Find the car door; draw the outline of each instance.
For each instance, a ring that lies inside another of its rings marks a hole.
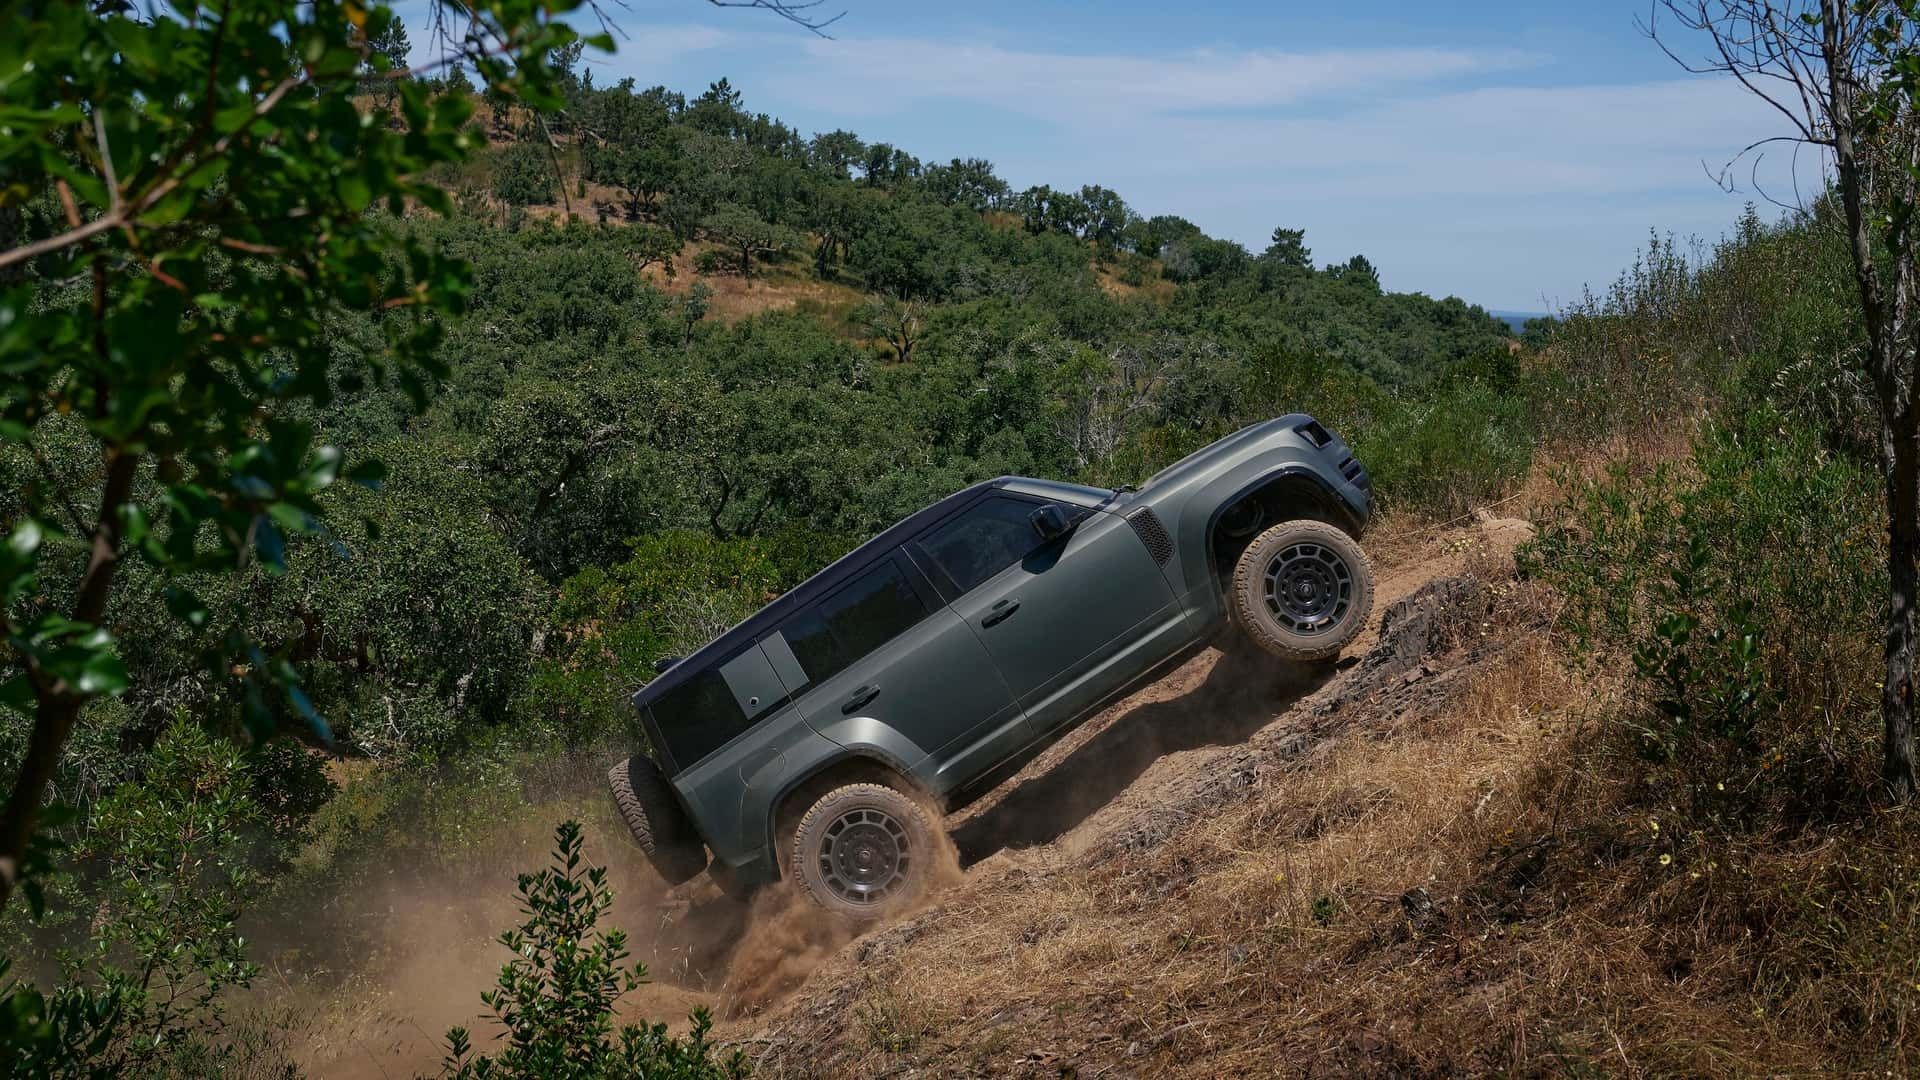
[[[1018,738],[1023,727],[1011,694],[983,645],[908,560],[896,551],[785,621],[760,643],[804,716],[824,736],[838,744],[878,748],[938,791],[957,783],[954,763],[979,756],[996,739]]]
[[[1033,512],[1049,504],[1045,499],[1002,491],[985,497],[908,544],[907,549],[949,598],[952,609],[979,635],[1034,732],[1041,733],[1074,718],[1159,660],[1180,632],[1181,612],[1159,566],[1123,517],[1055,502],[1076,524],[1068,534],[1044,542],[1032,521]]]

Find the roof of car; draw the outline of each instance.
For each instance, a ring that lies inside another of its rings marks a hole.
[[[651,680],[632,696],[633,705],[643,706],[718,661],[723,660],[750,641],[757,640],[792,613],[827,594],[874,563],[906,539],[985,491],[1011,487],[1018,490],[1027,485],[1047,482],[1004,476],[972,485],[918,511],[882,531]],[[1082,494],[1098,489],[1074,488]]]

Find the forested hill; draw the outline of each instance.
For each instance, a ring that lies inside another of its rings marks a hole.
[[[567,113],[538,119],[499,100],[488,102],[473,134],[493,141],[489,166],[455,183],[469,208],[485,213],[534,205],[643,228],[626,242],[641,261],[698,244],[702,271],[713,275],[802,274],[908,304],[951,304],[998,297],[1061,310],[1060,329],[1069,337],[1087,341],[1122,333],[1207,331],[1224,345],[1259,347],[1337,360],[1389,384],[1419,378],[1496,341],[1506,327],[1476,306],[1380,292],[1378,272],[1362,254],[1316,268],[1303,233],[1278,220],[1269,246],[1257,255],[1176,215],[1140,216],[1115,191],[1098,184],[1015,191],[981,158],[925,163],[906,150],[840,130],[808,137],[767,114],[750,112],[724,78],[695,98],[660,87],[639,91],[632,80],[595,89],[589,72],[569,81]],[[1169,310],[1138,313],[1130,325],[1072,301],[1098,279],[1123,294],[1164,281],[1182,286]],[[862,321],[875,332],[896,320],[878,311]],[[892,334],[896,359],[914,346]],[[457,78],[445,92],[468,92]]]

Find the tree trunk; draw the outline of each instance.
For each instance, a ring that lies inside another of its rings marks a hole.
[[[1889,537],[1889,578],[1882,691],[1883,743],[1882,779],[1887,796],[1900,803],[1912,798],[1915,788],[1912,736],[1916,602],[1920,588],[1916,580],[1916,558],[1920,556],[1920,420],[1914,413],[1913,390],[1903,369],[1912,358],[1904,356],[1899,338],[1904,310],[1904,274],[1898,265],[1891,303],[1882,278],[1868,216],[1868,166],[1855,139],[1856,82],[1852,65],[1856,41],[1847,31],[1852,15],[1844,0],[1825,0],[1822,6],[1822,56],[1826,69],[1826,94],[1836,178],[1845,215],[1851,259],[1868,340],[1867,367],[1874,386],[1879,425],[1881,467],[1885,481]],[[1896,242],[1895,259],[1912,257]]]
[[[0,816],[0,911],[4,908],[18,885],[27,849],[31,843],[44,795],[56,772],[64,748],[85,698],[64,685],[49,685],[36,676],[36,709],[27,752]],[[128,500],[137,469],[138,457],[117,449],[110,449],[99,518],[94,530],[88,564],[79,587],[71,617],[77,622],[98,626],[104,615],[120,553],[121,533],[120,507]]]
[[[1891,432],[1886,488],[1889,519],[1889,600],[1885,628],[1885,667],[1881,702],[1884,728],[1882,776],[1889,798],[1903,803],[1915,795],[1915,766],[1913,752],[1914,674],[1916,615],[1920,594],[1920,574],[1916,574],[1920,550],[1920,453],[1910,416],[1905,431]]]

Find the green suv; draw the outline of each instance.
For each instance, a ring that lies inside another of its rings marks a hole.
[[[1004,765],[1180,663],[1231,623],[1275,656],[1306,663],[1330,660],[1363,628],[1372,604],[1371,566],[1357,542],[1373,509],[1369,478],[1341,439],[1308,416],[1296,414],[1248,427],[1181,460],[1136,489],[1116,491],[1006,476],[956,493],[889,528],[688,657],[661,661],[660,673],[634,696],[652,748],[615,766],[609,780],[620,813],[660,874],[676,885],[707,869],[725,891],[740,895],[787,872],[826,909],[865,918],[918,893],[931,870],[938,813]]]

